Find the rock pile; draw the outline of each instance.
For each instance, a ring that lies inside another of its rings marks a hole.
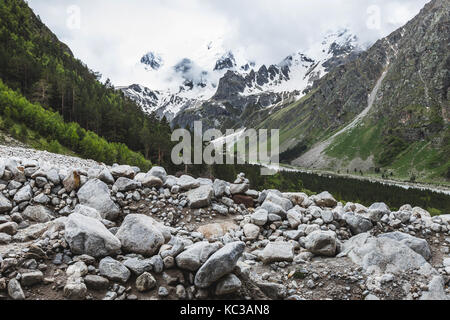
[[[341,204],[328,192],[310,196],[304,193],[283,193],[277,190],[251,191],[249,181],[241,173],[233,183],[183,175],[179,177],[168,175],[162,167],[154,167],[146,174],[134,167],[123,165],[108,166],[90,163],[88,168],[78,164],[61,166],[26,158],[0,158],[0,298],[21,299],[45,298],[90,299],[201,299],[233,295],[241,298],[338,299],[360,298],[439,299],[447,298],[450,273],[449,247],[450,243],[450,215],[432,217],[423,209],[406,205],[393,213],[385,203],[375,203],[368,207],[354,203]]]

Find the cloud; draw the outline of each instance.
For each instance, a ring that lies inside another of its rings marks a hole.
[[[395,30],[416,15],[428,0],[275,0],[170,0],[133,0],[121,1],[99,0],[72,0],[68,1],[54,0],[28,0],[30,6],[62,41],[69,45],[76,57],[84,62],[92,69],[98,71],[117,85],[127,85],[133,83],[141,83],[150,87],[159,87],[158,79],[151,79],[136,66],[144,53],[154,51],[161,54],[167,65],[173,65],[184,57],[190,58],[195,57],[208,42],[220,39],[226,49],[244,52],[248,59],[255,60],[261,63],[277,63],[292,52],[307,48],[311,43],[318,42],[326,31],[347,27],[359,36],[362,41],[371,43]],[[70,9],[79,8],[79,29],[74,27],[69,22],[77,21],[76,11]]]

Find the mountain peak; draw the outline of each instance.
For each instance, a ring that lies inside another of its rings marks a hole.
[[[152,52],[148,52],[141,58],[140,62],[145,65],[149,67],[154,70],[159,70],[163,64],[163,60],[161,56],[159,54]]]

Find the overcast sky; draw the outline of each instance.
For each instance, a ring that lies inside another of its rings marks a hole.
[[[131,71],[147,51],[161,52],[169,61],[191,56],[194,51],[209,41],[215,41],[220,38],[227,49],[234,50],[244,50],[249,58],[262,63],[277,63],[289,54],[308,47],[309,44],[320,41],[323,34],[328,31],[344,27],[350,28],[362,41],[371,43],[395,30],[416,15],[428,0],[225,0],[44,0],[27,0],[30,6],[62,41],[69,45],[76,57],[86,63],[90,68],[103,74],[104,78],[109,77],[115,85],[127,85],[140,82]]]

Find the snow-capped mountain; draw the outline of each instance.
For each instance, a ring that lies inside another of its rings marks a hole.
[[[221,40],[214,42],[208,42],[190,57],[183,58],[173,65],[165,64],[164,57],[152,51],[144,55],[141,60],[141,64],[148,72],[149,76],[167,80],[167,86],[159,88],[147,88],[137,84],[121,88],[125,94],[140,104],[147,113],[155,112],[158,117],[165,117],[173,123],[185,124],[183,114],[188,110],[191,118],[193,111],[199,113],[206,102],[216,102],[212,105],[223,104],[229,102],[242,112],[249,103],[255,103],[265,108],[275,105],[279,105],[282,97],[299,98],[307,92],[314,82],[322,77],[335,67],[357,56],[362,49],[358,43],[358,38],[348,30],[344,29],[338,32],[328,33],[321,42],[287,56],[278,63],[266,66],[248,58],[243,50],[230,51],[224,49]]]

